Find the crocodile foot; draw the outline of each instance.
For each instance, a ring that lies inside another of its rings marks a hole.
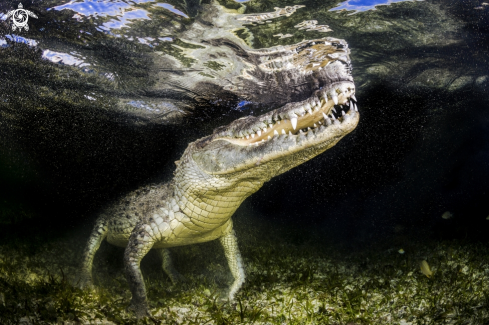
[[[230,296],[230,292],[228,288],[227,290],[220,291],[218,298],[219,302],[224,303],[230,303],[234,302],[234,296]]]
[[[79,274],[76,284],[76,288],[77,287],[81,289],[91,289],[94,287],[91,275],[83,272]]]
[[[183,275],[176,271],[175,271],[170,274],[169,275],[171,281],[173,285],[175,285],[183,283],[188,283],[188,280]]]
[[[149,310],[149,308],[146,302],[141,303],[137,303],[133,301],[132,299],[130,304],[127,308],[127,310],[135,313],[137,319],[140,319],[144,317],[148,317],[153,320],[154,320]]]

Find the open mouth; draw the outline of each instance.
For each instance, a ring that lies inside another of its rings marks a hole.
[[[287,104],[283,107],[254,118],[253,123],[233,132],[234,137],[220,137],[213,140],[225,140],[237,145],[244,146],[256,146],[263,144],[277,136],[284,135],[289,136],[305,134],[311,132],[315,133],[322,130],[321,126],[339,125],[350,118],[358,109],[356,105],[355,91],[355,87],[353,83],[349,81],[335,83],[326,89],[317,90],[311,98],[301,102]]]

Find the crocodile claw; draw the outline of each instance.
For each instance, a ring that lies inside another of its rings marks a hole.
[[[94,287],[91,275],[89,274],[84,273],[80,273],[77,281],[75,285],[77,287],[81,289],[90,289],[94,288]]]
[[[154,321],[154,319],[151,314],[149,310],[149,308],[146,302],[139,303],[135,303],[132,299],[130,304],[127,308],[128,311],[136,313],[135,314],[137,319],[140,319],[144,317],[148,317]]]
[[[181,284],[184,283],[188,283],[188,280],[181,274],[177,271],[175,270],[170,274],[168,274],[173,285]]]

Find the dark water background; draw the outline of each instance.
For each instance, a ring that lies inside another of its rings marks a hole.
[[[273,179],[249,199],[247,205],[256,215],[291,229],[290,240],[299,243],[309,240],[314,234],[329,238],[341,245],[355,249],[383,240],[393,240],[401,235],[413,241],[419,237],[480,240],[486,242],[489,229],[489,106],[488,85],[489,8],[480,1],[435,0],[397,3],[359,12],[329,10],[338,6],[336,1],[249,1],[245,13],[270,12],[275,7],[300,4],[307,6],[289,17],[282,17],[270,24],[249,27],[256,48],[295,43],[305,39],[328,36],[345,39],[350,45],[361,118],[358,128],[331,150],[285,174]],[[48,10],[66,1],[24,1],[24,7],[37,13],[39,19],[29,19],[30,31],[16,34],[23,37],[12,41],[13,33],[5,20],[0,23],[0,105],[0,231],[20,237],[48,231],[61,232],[92,224],[99,209],[123,193],[147,182],[171,177],[173,166],[189,142],[208,134],[215,128],[250,112],[238,112],[210,106],[198,109],[177,124],[138,124],[138,120],[112,110],[113,98],[123,93],[138,94],[145,86],[148,66],[142,53],[155,50],[169,51],[168,41],[164,39],[151,47],[144,41],[127,40],[131,37],[154,37],[160,28],[174,22],[187,25],[192,21],[170,11],[151,18],[135,20],[124,29],[99,28],[114,18],[101,15],[75,19],[71,10]],[[63,63],[71,65],[67,56],[58,64],[41,56],[47,50],[66,53],[77,50],[73,56],[91,65],[65,69]],[[299,31],[292,26],[310,18],[329,26],[334,31],[325,33]],[[168,2],[192,17],[196,15],[196,3]],[[97,93],[97,102],[73,100],[79,91]],[[17,8],[17,1],[1,1],[0,13]],[[446,220],[440,217],[447,210],[454,214],[454,219]],[[292,38],[279,39],[270,35],[292,33]],[[150,3],[142,3],[138,7],[150,11]],[[236,2],[222,3],[236,9]],[[121,77],[114,82],[111,72]],[[23,44],[35,40],[36,46]],[[107,85],[100,81],[105,74]]]

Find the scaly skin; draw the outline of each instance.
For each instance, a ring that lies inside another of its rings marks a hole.
[[[252,100],[263,105],[274,102],[282,107],[256,117],[247,116],[215,130],[213,134],[189,144],[177,166],[173,179],[167,183],[154,185],[130,193],[108,208],[97,221],[84,254],[80,280],[81,286],[91,285],[91,273],[93,258],[103,239],[114,245],[126,247],[124,258],[126,276],[132,293],[131,309],[135,311],[137,317],[150,316],[147,301],[146,290],[140,268],[140,262],[150,249],[158,249],[163,259],[163,268],[174,283],[183,278],[174,268],[171,262],[169,248],[219,239],[224,250],[234,280],[226,296],[231,301],[245,280],[245,273],[231,217],[244,200],[259,189],[268,180],[314,157],[335,145],[339,140],[355,128],[359,120],[359,114],[356,108],[355,89],[352,78],[348,46],[345,41],[332,38],[324,38],[291,45],[259,50],[247,50],[231,47],[246,59],[246,69],[235,68],[240,73],[238,90],[247,89],[253,94]],[[218,46],[223,40],[219,39],[214,41]],[[219,82],[225,83],[227,79],[215,79]],[[229,83],[230,89],[237,84]]]
[[[133,300],[132,304],[139,317],[145,315],[147,309],[144,283],[139,268],[140,261],[151,248],[160,249],[163,260],[163,268],[174,284],[183,278],[174,268],[167,248],[219,239],[224,249],[230,268],[235,280],[229,290],[229,300],[233,298],[245,279],[242,260],[237,245],[237,241],[233,230],[231,216],[247,196],[259,189],[262,184],[256,181],[245,181],[238,187],[223,182],[213,187],[212,184],[219,181],[207,174],[199,171],[194,163],[181,163],[172,182],[133,192],[122,199],[97,220],[84,254],[81,279],[81,286],[91,286],[91,270],[94,256],[103,239],[116,246],[127,247],[124,257],[128,279],[132,285]],[[196,196],[192,193],[201,193],[203,185],[207,187],[205,196]],[[219,188],[223,186],[231,187],[230,191],[221,192]]]
[[[351,100],[349,112],[339,119],[322,119],[323,125],[307,132],[287,135],[276,135],[268,141],[257,141],[250,145],[231,143],[245,140],[223,137],[223,134],[237,132],[238,125],[263,118],[248,118],[237,120],[226,129],[190,144],[180,160],[173,181],[132,192],[115,204],[98,219],[91,235],[84,255],[81,280],[82,285],[91,285],[91,272],[93,257],[101,242],[105,237],[109,243],[126,248],[124,256],[125,270],[132,294],[131,307],[138,317],[149,316],[145,287],[140,268],[140,262],[150,249],[159,249],[163,258],[163,268],[174,283],[183,278],[172,266],[168,248],[219,239],[223,247],[234,281],[229,289],[228,297],[231,301],[245,280],[245,274],[242,259],[238,248],[231,217],[236,210],[247,197],[258,190],[266,181],[308,160],[333,146],[345,135],[355,128],[359,119],[359,113],[354,110],[355,105]],[[291,122],[283,119],[281,125],[276,124],[270,128],[271,133],[276,127],[292,130]],[[315,115],[322,112],[326,105],[316,106]],[[299,126],[308,116],[299,118]],[[288,107],[288,112],[295,109]]]

